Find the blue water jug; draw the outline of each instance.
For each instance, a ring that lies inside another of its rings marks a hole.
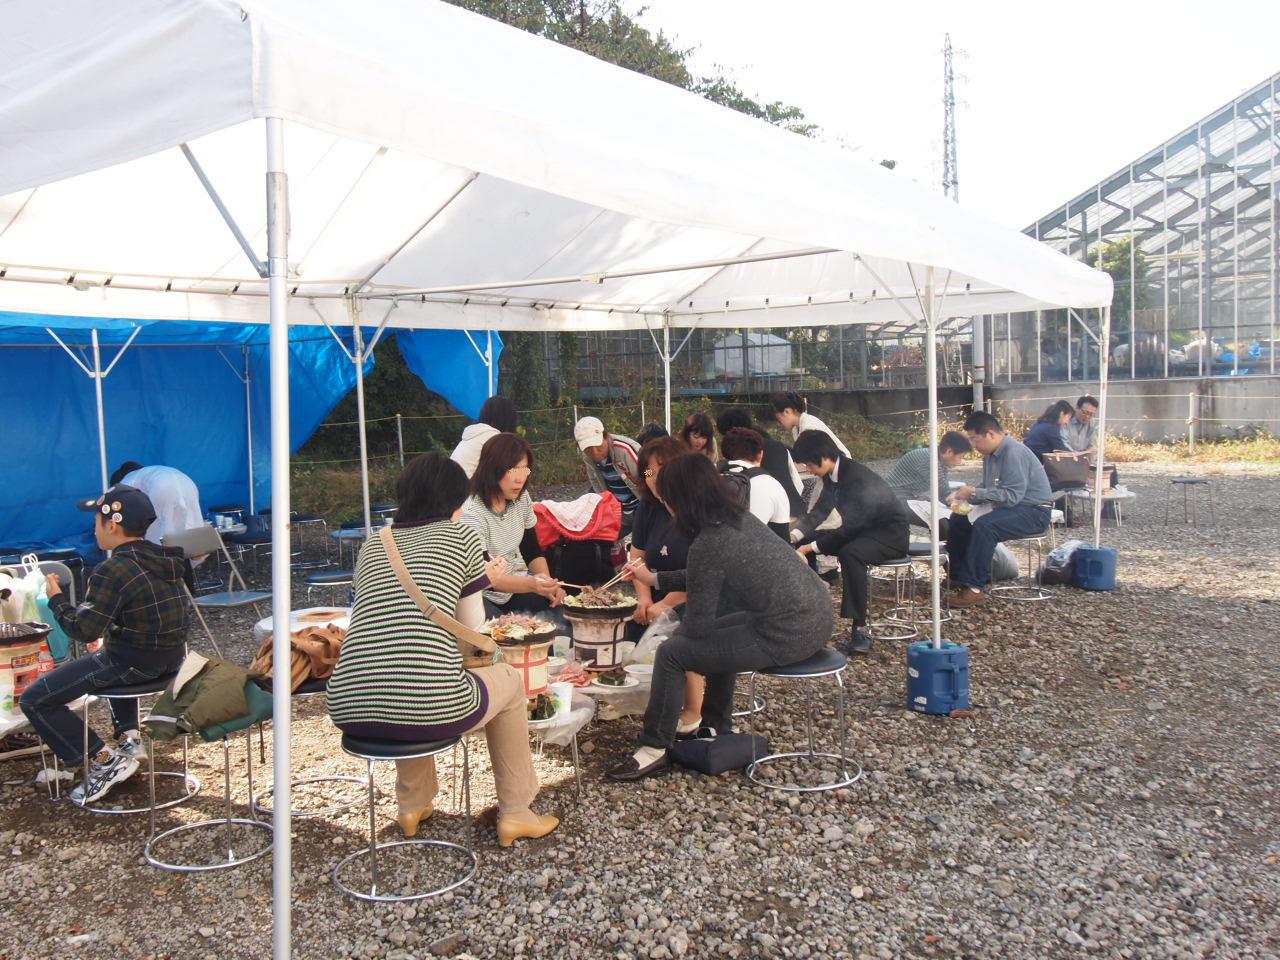
[[[967,647],[946,640],[939,649],[929,642],[917,642],[908,646],[907,708],[917,712],[946,715],[955,710],[964,710],[969,708],[969,651]]]
[[[1117,549],[1113,547],[1103,547],[1095,548],[1086,546],[1078,549],[1074,556],[1074,584],[1081,589],[1102,591],[1113,590],[1116,585],[1117,561],[1118,556]]]

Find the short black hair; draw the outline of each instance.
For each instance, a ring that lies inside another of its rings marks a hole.
[[[487,506],[491,506],[494,501],[504,497],[499,483],[506,473],[517,465],[522,458],[526,459],[528,467],[532,470],[534,463],[533,449],[524,438],[515,433],[499,433],[488,439],[482,447],[477,467],[471,481],[471,491]]]
[[[642,427],[635,437],[636,441],[642,446],[652,440],[668,436],[668,432],[662,425],[655,423],[648,423]]]
[[[792,457],[795,462],[800,463],[820,465],[826,459],[838,462],[841,454],[830,434],[820,429],[810,429],[801,432],[792,449]]]
[[[678,530],[691,540],[706,526],[727,522],[737,522],[745,512],[736,495],[708,458],[699,453],[686,453],[664,464],[657,481],[659,495],[672,513],[674,523]]]
[[[734,406],[726,409],[717,415],[716,422],[717,430],[722,436],[727,434],[730,430],[737,428],[753,428],[752,418],[749,412],[741,406]]]
[[[707,414],[699,412],[688,416],[684,425],[679,434],[680,439],[686,443],[690,444],[690,437],[695,434],[704,437],[708,441],[715,440],[715,432],[710,418]]]
[[[759,432],[749,427],[736,427],[727,432],[722,439],[721,448],[722,454],[726,460],[734,460],[753,461],[762,454],[764,448],[762,439]]]
[[[993,432],[1004,433],[1004,429],[998,419],[985,411],[974,411],[965,421],[962,428],[966,431],[981,435]]]
[[[972,445],[965,435],[957,431],[946,431],[940,440],[938,447],[940,451],[949,451],[962,455],[966,455],[972,452]]]
[[[125,476],[135,471],[143,468],[143,465],[134,461],[126,461],[119,466],[109,479],[109,486],[114,486],[122,481]]]
[[[486,399],[479,412],[478,422],[492,426],[500,432],[509,433],[515,433],[518,423],[518,412],[514,403],[511,399],[496,395]]]
[[[771,396],[769,401],[775,413],[781,413],[788,409],[792,409],[801,414],[807,412],[807,402],[805,398],[796,392],[787,392],[785,393],[776,393]]]
[[[461,466],[442,452],[428,452],[415,457],[405,465],[396,481],[397,521],[412,523],[438,517],[449,517],[465,502],[468,492],[468,480]]]
[[[1087,404],[1091,404],[1096,408],[1100,406],[1099,400],[1095,397],[1091,395],[1083,395],[1077,400],[1076,405],[1077,408],[1081,407]]]
[[[648,441],[640,449],[637,459],[637,473],[644,481],[646,471],[654,461],[661,467],[665,468],[666,464],[691,451],[688,446],[678,437],[664,435]],[[650,490],[647,482],[642,482],[639,487],[640,496],[647,500],[656,500]]]
[[[1073,409],[1067,401],[1063,400],[1058,400],[1046,408],[1045,412],[1038,418],[1038,422],[1052,423],[1056,423],[1061,415],[1072,415]]]

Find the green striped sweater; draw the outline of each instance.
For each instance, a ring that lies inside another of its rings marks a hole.
[[[362,547],[354,578],[355,602],[339,659],[328,685],[328,709],[334,724],[388,724],[425,727],[453,724],[475,714],[482,702],[476,680],[464,669],[454,636],[428,619],[399,584],[379,537],[374,536]],[[480,540],[474,530],[446,519],[393,529],[394,541],[414,581],[442,610],[454,613],[460,597],[481,589],[488,584]]]

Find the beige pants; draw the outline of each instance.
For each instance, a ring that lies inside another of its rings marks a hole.
[[[483,727],[493,768],[500,816],[531,816],[530,805],[539,790],[530,749],[527,722],[527,703],[521,674],[508,664],[499,664],[471,671],[487,692],[488,702],[486,713],[468,734]],[[432,805],[438,789],[434,757],[397,761],[397,798],[401,812],[416,813]]]

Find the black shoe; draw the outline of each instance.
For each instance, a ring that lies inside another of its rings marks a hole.
[[[848,639],[836,644],[836,648],[839,652],[849,655],[866,655],[870,653],[873,638],[861,628],[854,628],[850,633]]]
[[[634,756],[628,758],[623,762],[607,770],[605,776],[609,779],[622,782],[638,781],[666,770],[672,765],[668,753],[664,751],[660,757],[642,768]]]

